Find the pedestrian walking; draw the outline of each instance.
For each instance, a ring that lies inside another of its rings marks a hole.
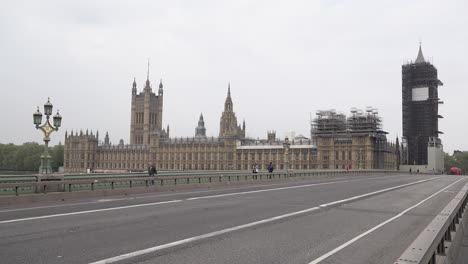
[[[258,163],[254,163],[252,167],[252,171],[254,175],[255,174],[253,177],[253,179],[257,179],[256,173],[257,175],[259,168],[257,164]]]
[[[274,166],[271,161],[267,166],[267,169],[270,175],[269,174],[269,178],[271,178],[271,173],[272,175],[274,168]]]
[[[154,164],[150,164],[148,168],[148,171],[149,177],[156,177],[157,173],[157,172],[156,168]],[[151,184],[154,185],[154,180],[151,180]]]

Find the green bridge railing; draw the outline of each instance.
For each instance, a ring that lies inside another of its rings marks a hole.
[[[53,192],[69,192],[125,188],[146,187],[153,186],[153,181],[156,186],[200,184],[210,184],[215,183],[248,181],[267,180],[304,177],[331,176],[340,176],[363,175],[389,173],[398,173],[397,171],[377,170],[353,170],[349,171],[341,170],[310,170],[284,171],[284,170],[273,173],[260,172],[255,174],[251,172],[241,171],[206,171],[160,172],[157,177],[150,177],[145,173],[96,174],[73,174],[63,175],[63,180],[42,181],[38,181],[36,176],[30,175],[15,176],[11,175],[6,175],[0,176],[0,196],[6,196]]]

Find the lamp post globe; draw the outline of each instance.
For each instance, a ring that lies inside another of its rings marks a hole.
[[[42,114],[39,110],[39,107],[37,107],[37,111],[35,113],[34,111],[33,117],[33,121],[36,126],[39,126],[41,124],[42,120]]]
[[[50,98],[48,98],[48,100],[44,105],[44,113],[46,116],[50,116],[52,113],[53,106],[51,102],[50,103]]]
[[[53,121],[54,125],[57,129],[61,126],[61,122],[62,118],[61,115],[60,115],[58,110],[57,109],[57,114],[53,117]]]

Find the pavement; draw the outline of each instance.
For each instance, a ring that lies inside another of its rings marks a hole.
[[[468,219],[464,219],[463,223],[462,221],[463,226],[464,236],[462,239],[462,241],[459,250],[459,254],[455,264],[464,264],[468,263]]]
[[[299,263],[303,264],[326,263],[393,263],[429,223],[450,201],[467,182],[468,178],[449,176],[387,174],[381,175],[337,177],[246,186],[174,192],[157,192],[149,194],[85,199],[61,202],[44,202],[0,207],[0,263],[243,263]],[[406,213],[398,215],[410,207]]]

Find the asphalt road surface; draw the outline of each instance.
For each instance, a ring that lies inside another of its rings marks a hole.
[[[280,263],[303,264],[328,263],[393,263],[429,223],[449,202],[467,182],[468,178],[455,176],[417,175],[351,176],[271,184],[176,192],[160,192],[140,195],[85,199],[71,201],[27,204],[0,208],[0,263],[198,263],[202,264],[237,263]]]

